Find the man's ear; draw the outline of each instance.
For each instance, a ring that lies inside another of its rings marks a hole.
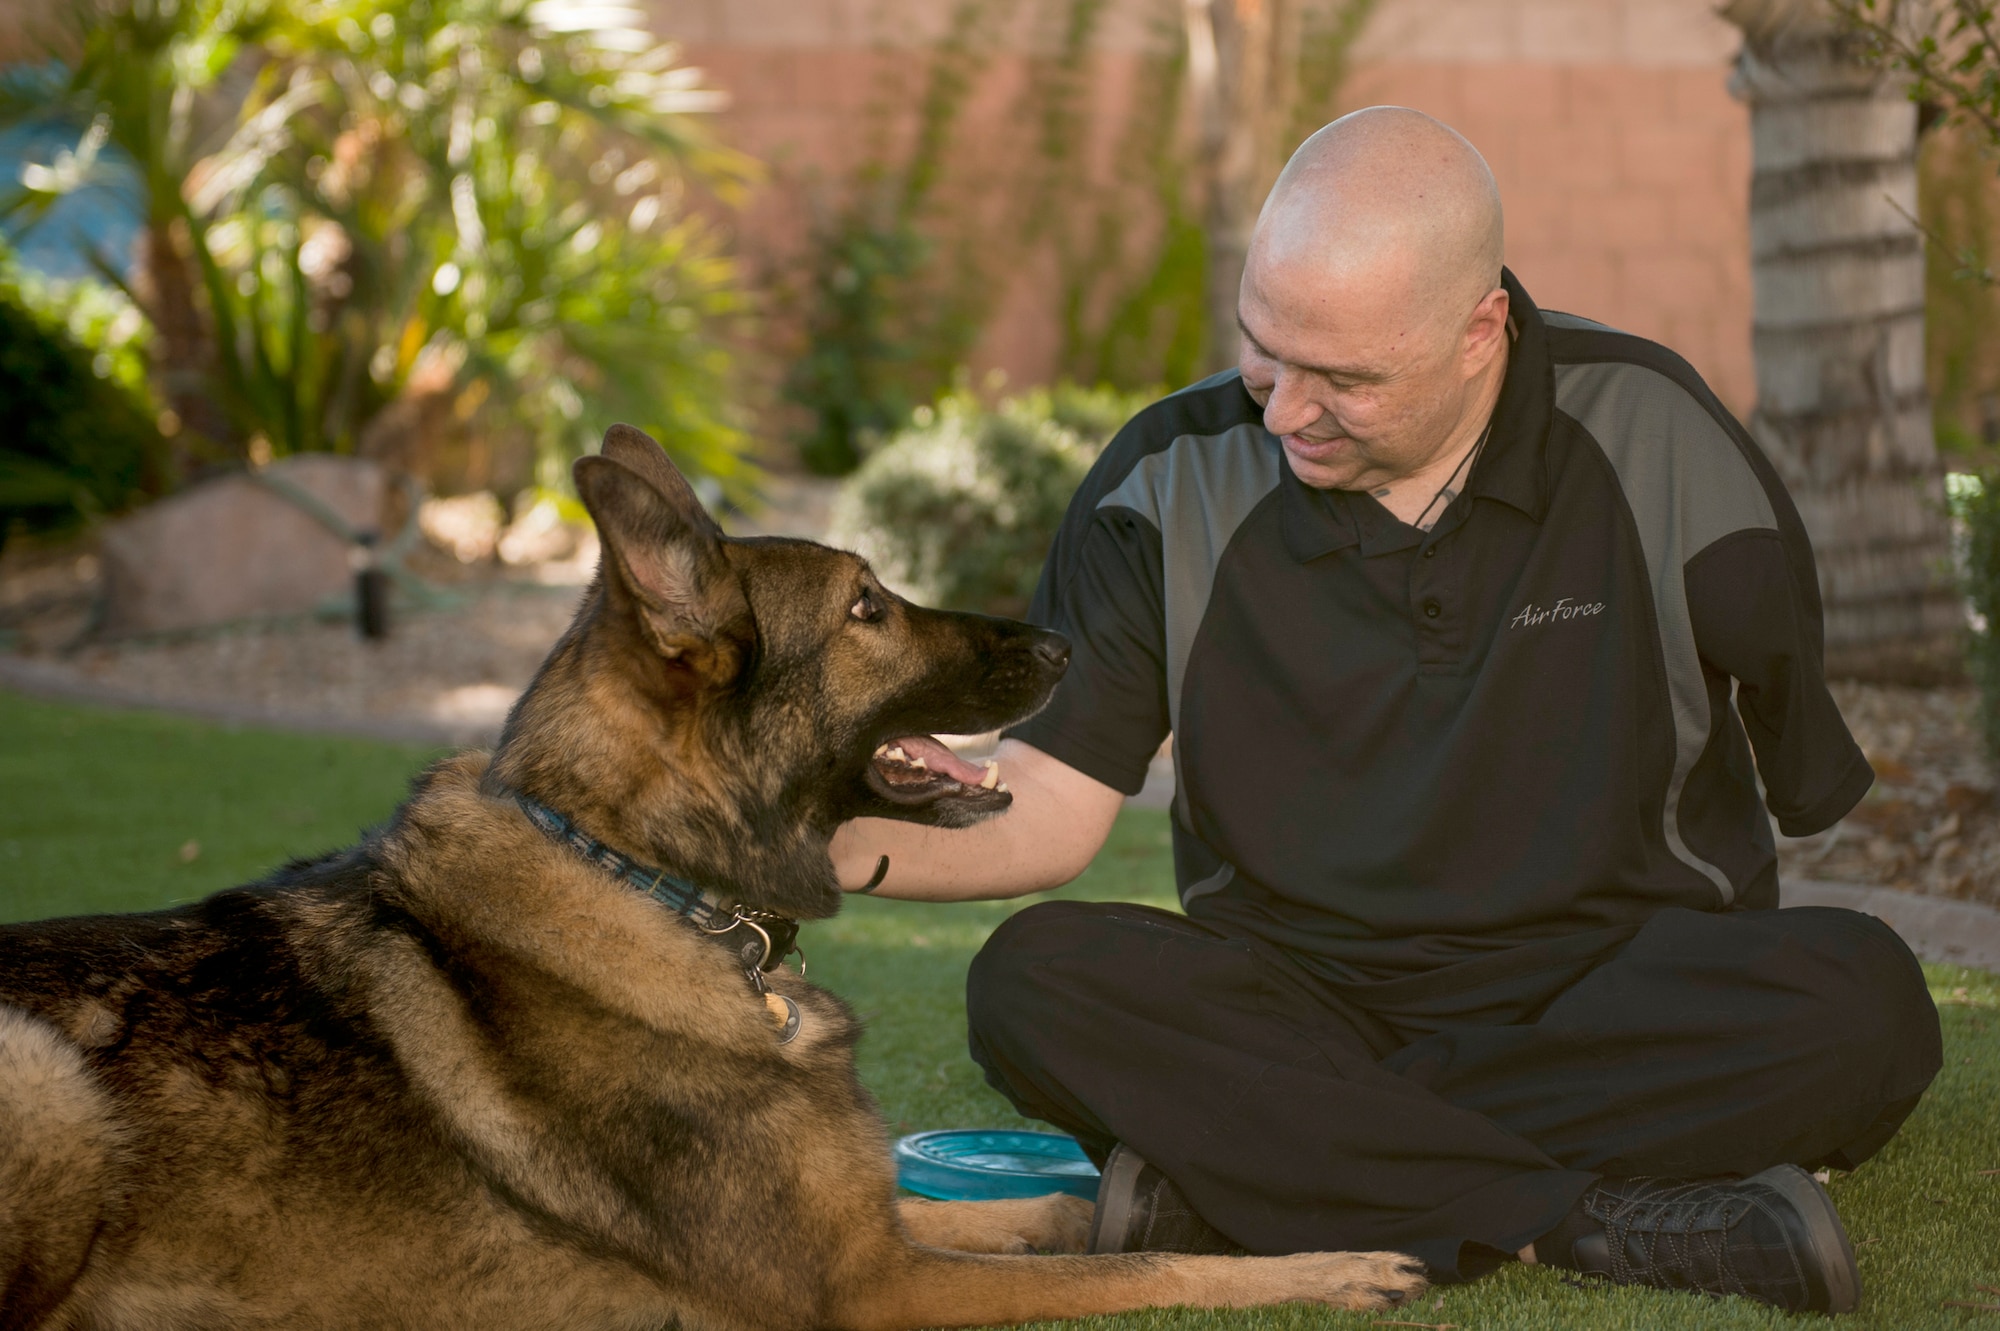
[[[647,637],[664,658],[684,661],[715,683],[734,676],[741,663],[739,646],[725,631],[747,614],[747,602],[721,548],[721,532],[656,445],[638,435],[659,456],[660,464],[678,482],[676,495],[662,494],[648,474],[611,456],[593,455],[578,459],[572,471],[578,494],[595,521],[602,545],[606,578],[615,578],[630,596]]]

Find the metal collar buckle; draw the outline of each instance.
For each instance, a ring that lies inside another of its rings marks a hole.
[[[725,935],[745,926],[755,934],[755,941],[745,943],[739,954],[744,966],[744,973],[754,992],[761,998],[777,1029],[777,1044],[789,1044],[798,1036],[804,1015],[791,997],[773,992],[764,978],[766,973],[777,969],[791,952],[797,951],[801,957],[800,974],[805,975],[804,953],[795,943],[797,923],[782,916],[736,908],[728,924],[713,928],[700,924],[695,925],[704,933],[713,936]],[[775,928],[787,945],[782,950],[772,937]]]
[[[795,952],[801,957],[800,976],[806,975],[805,955],[795,942],[797,927],[796,921],[766,912],[739,908],[733,911],[728,923],[715,927],[698,924],[697,928],[711,936],[724,935],[745,927],[754,933],[756,941],[746,942],[740,952],[746,976],[760,995],[769,991],[763,975],[777,969],[789,955]],[[775,932],[782,941],[774,939]]]

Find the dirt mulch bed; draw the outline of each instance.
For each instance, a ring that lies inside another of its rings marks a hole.
[[[1832,690],[1850,727],[1878,774],[1877,784],[1849,816],[1816,837],[1780,842],[1781,876],[1877,884],[1902,890],[2000,905],[2000,808],[1995,799],[1995,773],[1977,737],[1977,693],[1969,688],[1912,689],[1841,682]]]

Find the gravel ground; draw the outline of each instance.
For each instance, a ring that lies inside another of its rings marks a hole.
[[[595,561],[594,547],[582,558],[507,570],[494,563],[466,567],[434,550],[411,562],[437,590],[429,607],[399,595],[386,641],[363,641],[348,621],[300,617],[141,640],[96,643],[86,633],[97,569],[87,546],[9,553],[0,571],[0,680],[46,691],[160,705],[245,721],[264,721],[457,743],[491,743],[507,711],[570,620]]]
[[[116,690],[149,694],[167,705],[229,703],[255,713],[353,718],[386,727],[404,723],[413,735],[435,735],[466,743],[491,742],[511,706],[574,613],[581,589],[493,582],[469,591],[463,603],[449,610],[405,611],[385,642],[364,642],[346,622],[307,621],[283,626],[247,626],[211,635],[128,646],[86,648],[71,660],[83,678]]]

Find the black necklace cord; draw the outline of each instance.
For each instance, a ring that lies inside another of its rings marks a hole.
[[[1467,452],[1453,472],[1432,496],[1430,500],[1411,525],[1428,533],[1442,516],[1442,509],[1436,518],[1431,517],[1432,509],[1438,507],[1439,500],[1443,498],[1446,509],[1460,492],[1452,487],[1459,482],[1462,475],[1468,475],[1470,469],[1480,454],[1492,431],[1492,423],[1490,419],[1472,449]]]

